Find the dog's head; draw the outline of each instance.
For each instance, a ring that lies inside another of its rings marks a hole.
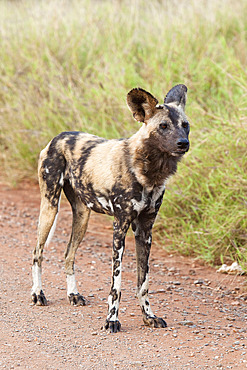
[[[154,146],[161,151],[173,156],[178,157],[182,155],[189,150],[189,142],[188,138],[189,132],[189,123],[185,113],[185,109],[187,89],[185,85],[180,84],[175,86],[169,91],[164,100],[164,104],[158,104],[158,100],[148,92],[140,88],[135,88],[130,91],[127,96],[127,103],[136,120],[144,123],[143,128],[143,139],[149,141],[152,146]]]

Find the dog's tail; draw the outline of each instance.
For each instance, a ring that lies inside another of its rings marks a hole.
[[[59,197],[57,212],[54,220],[54,221],[47,238],[45,245],[48,246],[50,243],[53,237],[56,227],[57,220],[60,207],[61,195],[61,193]]]
[[[61,195],[62,190],[64,185],[64,181],[66,162],[62,151],[61,146],[60,134],[48,143],[48,145],[41,151],[39,159],[38,170],[39,183],[41,195],[41,199],[45,199],[45,208],[48,213],[51,207],[56,213],[55,217],[47,238],[45,245],[49,245],[50,243],[56,228],[56,224],[60,205]]]

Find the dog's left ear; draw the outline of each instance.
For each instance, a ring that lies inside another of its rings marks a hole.
[[[127,95],[127,103],[129,108],[133,114],[133,116],[137,121],[141,122],[145,122],[152,117],[155,112],[156,108],[157,103],[158,105],[158,100],[148,92],[140,88],[133,88]]]
[[[164,103],[167,104],[172,103],[178,106],[182,106],[180,107],[184,110],[185,109],[187,93],[187,88],[185,85],[181,84],[174,86],[167,94],[164,100]]]

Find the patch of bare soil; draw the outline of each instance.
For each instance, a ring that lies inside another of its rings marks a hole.
[[[166,319],[168,329],[153,329],[144,326],[135,295],[136,273],[134,242],[132,236],[127,237],[123,268],[122,298],[120,308],[121,333],[111,334],[101,329],[106,317],[108,293],[110,289],[111,273],[111,247],[112,233],[111,220],[105,216],[92,215],[88,231],[76,257],[76,267],[77,279],[80,291],[88,301],[88,305],[83,307],[71,307],[67,301],[63,256],[70,233],[71,213],[68,204],[62,201],[56,232],[52,242],[44,252],[43,273],[43,288],[49,304],[45,307],[32,306],[30,297],[31,289],[31,262],[32,250],[36,242],[36,233],[39,210],[39,191],[37,187],[25,185],[16,190],[0,184],[0,237],[1,249],[0,272],[0,368],[47,369],[140,369],[144,368],[151,369],[243,369],[247,367],[247,303],[246,278],[219,274],[214,269],[201,266],[192,259],[169,255],[159,247],[158,242],[152,246],[151,263],[150,299],[154,313]]]

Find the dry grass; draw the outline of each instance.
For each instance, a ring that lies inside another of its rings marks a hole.
[[[164,240],[168,238],[173,241],[173,248],[185,254],[193,254],[211,263],[236,259],[246,264],[246,218],[246,190],[247,86],[246,66],[247,62],[247,3],[241,0],[234,4],[229,0],[189,1],[153,1],[148,3],[142,0],[130,1],[0,1],[0,35],[1,39],[0,58],[0,127],[1,171],[13,182],[26,178],[35,180],[38,153],[54,135],[64,130],[82,130],[110,138],[130,135],[138,128],[127,109],[125,101],[126,93],[135,86],[140,86],[150,91],[161,100],[169,88],[176,83],[185,83],[189,89],[187,112],[191,122],[191,150],[180,166],[178,173],[171,181],[156,229]]]

